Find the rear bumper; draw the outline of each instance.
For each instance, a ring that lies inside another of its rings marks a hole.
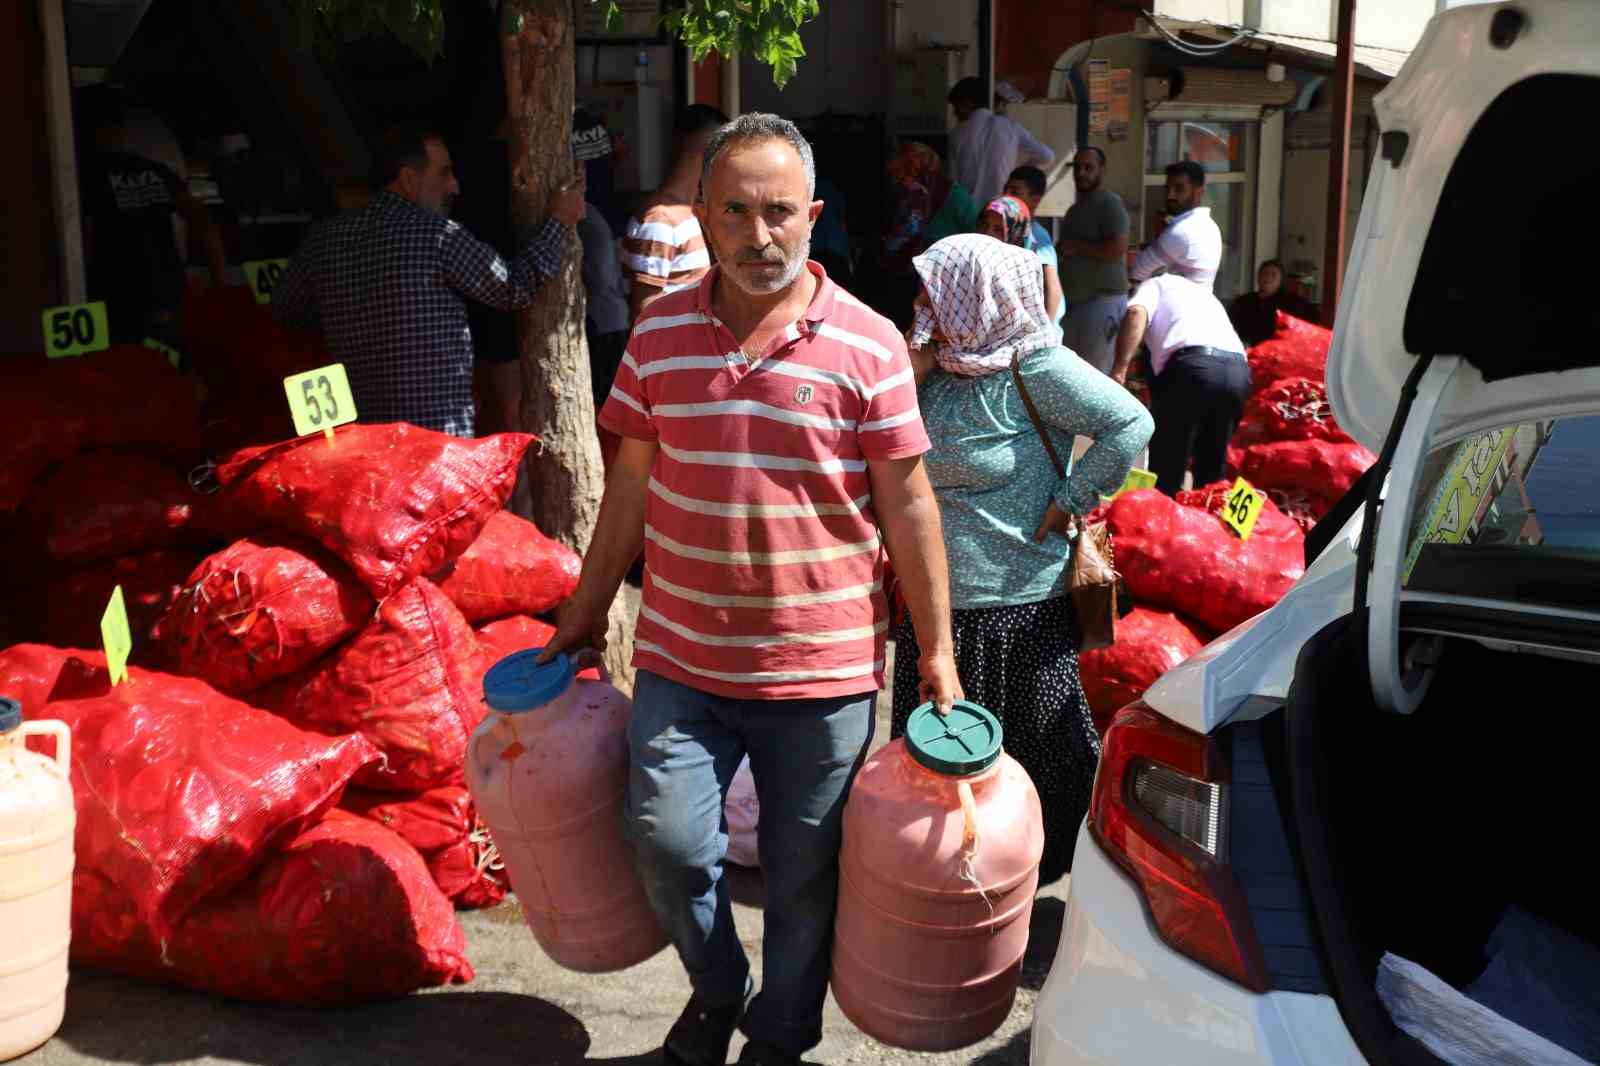
[[[1161,1063],[1205,1064],[1215,1066],[1362,1066],[1366,1063],[1354,1044],[1331,997],[1288,992],[1252,993],[1170,949],[1155,933],[1136,887],[1110,861],[1085,828],[1080,830],[1058,955],[1037,1004],[1032,1031],[1031,1066],[1104,1066]]]

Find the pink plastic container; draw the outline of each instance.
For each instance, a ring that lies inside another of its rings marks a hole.
[[[1010,1012],[1019,981],[1043,846],[1042,812],[1033,784],[1021,766],[1000,751],[1000,725],[988,712],[971,704],[958,704],[947,720],[927,706],[913,713],[906,737],[891,742],[869,758],[856,779],[844,812],[840,891],[832,963],[832,991],[842,1010],[860,1030],[887,1044],[916,1051],[945,1051],[971,1045],[994,1032]]]
[[[541,668],[534,663],[537,649],[502,658],[485,676],[485,698],[493,712],[479,725],[469,744],[464,773],[480,817],[495,841],[530,930],[544,951],[561,966],[584,972],[611,972],[642,962],[668,942],[647,902],[621,827],[628,768],[626,730],[631,710],[630,700],[607,682],[575,680],[570,662],[563,656]]]

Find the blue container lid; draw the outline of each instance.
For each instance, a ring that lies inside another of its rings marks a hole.
[[[20,703],[13,699],[0,697],[0,734],[8,733],[19,728],[22,722],[22,709]]]
[[[557,698],[573,684],[574,670],[570,658],[560,652],[549,662],[541,665],[536,661],[544,648],[533,648],[511,654],[498,661],[485,675],[483,683],[485,700],[489,707],[498,712],[519,713],[537,709]]]
[[[918,763],[938,773],[955,776],[968,776],[979,773],[993,765],[1001,756],[1003,733],[1001,724],[993,714],[977,704],[962,700],[956,702],[948,715],[940,715],[931,702],[916,708],[909,717],[905,734],[907,750]]]

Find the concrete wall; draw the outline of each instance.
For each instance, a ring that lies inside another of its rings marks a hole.
[[[807,55],[798,61],[798,71],[782,91],[774,85],[770,69],[747,56],[741,59],[741,100],[743,111],[771,111],[795,118],[817,115],[826,111],[857,114],[885,111],[890,89],[891,66],[887,60],[888,40],[888,12],[885,3],[862,0],[858,2],[822,4],[819,17],[802,27],[801,36]]]

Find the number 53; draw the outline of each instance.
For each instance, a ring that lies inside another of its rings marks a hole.
[[[325,419],[330,422],[338,418],[339,410],[332,384],[325,373],[314,379],[308,378],[302,381],[303,396],[310,422],[314,426],[321,426]],[[314,390],[321,388],[323,404],[319,402]]]

